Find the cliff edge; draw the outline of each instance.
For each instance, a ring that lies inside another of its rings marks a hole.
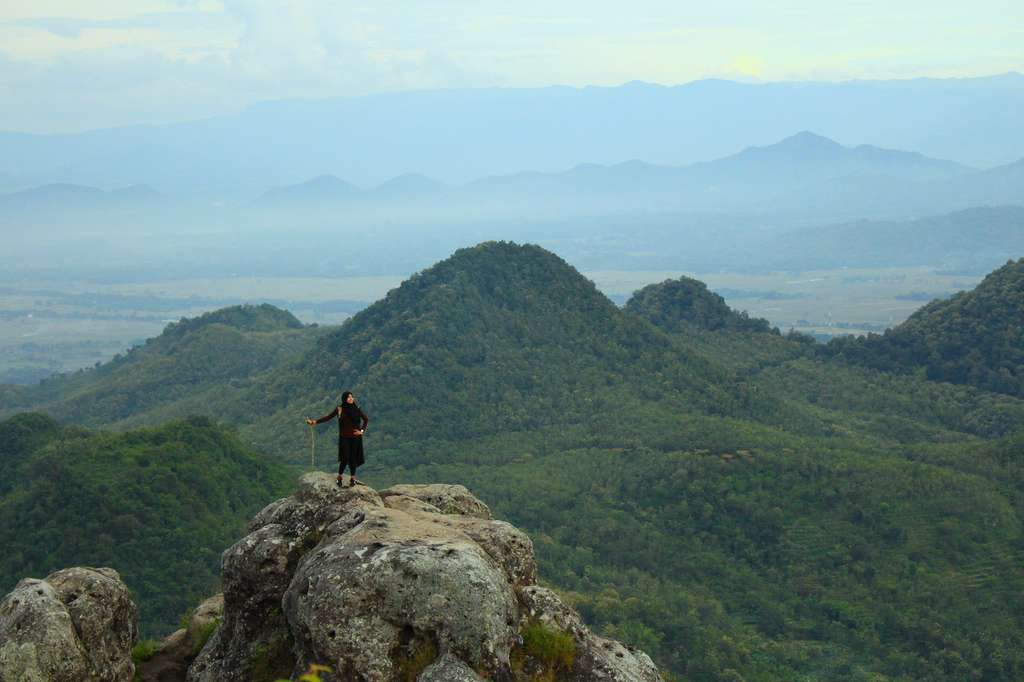
[[[510,524],[492,519],[489,509],[460,485],[403,485],[378,492],[368,487],[338,488],[332,475],[314,472],[303,476],[296,494],[269,505],[251,521],[249,534],[223,553],[224,614],[220,625],[188,670],[189,682],[253,682],[298,676],[314,663],[333,669],[324,679],[375,682],[398,680],[528,680],[537,679],[657,682],[661,678],[647,654],[592,634],[579,617],[550,590],[536,585],[536,565],[531,539]]]

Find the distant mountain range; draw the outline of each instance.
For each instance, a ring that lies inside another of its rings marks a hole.
[[[683,166],[662,166],[634,160],[610,166],[584,164],[560,173],[525,172],[484,178],[453,188],[419,175],[404,175],[373,189],[361,190],[334,176],[320,176],[299,184],[277,187],[263,194],[255,205],[262,209],[398,208],[406,204],[449,213],[469,212],[500,217],[509,215],[542,216],[548,211],[588,214],[628,210],[677,210],[719,213],[754,212],[835,218],[890,216],[908,217],[977,205],[1024,202],[1024,161],[985,171],[915,153],[863,145],[851,148],[806,130],[765,147],[752,147],[722,159]]]
[[[866,146],[849,147],[806,130],[767,146],[753,147],[714,161],[673,167],[634,160],[614,165],[583,164],[558,173],[527,172],[490,176],[460,185],[449,185],[423,175],[407,173],[365,189],[334,175],[320,175],[302,183],[276,186],[249,202],[224,204],[160,193],[144,185],[109,192],[86,186],[52,184],[0,196],[0,230],[7,238],[8,274],[116,270],[118,277],[221,276],[226,272],[260,272],[268,275],[409,274],[462,245],[489,239],[533,240],[558,249],[582,268],[719,270],[810,269],[835,266],[930,265],[986,271],[1021,252],[1024,160],[984,171],[917,153]],[[345,248],[310,254],[310,243],[337,238],[340,229],[345,235]],[[146,239],[144,251],[116,238],[123,234]],[[238,240],[244,235],[248,248],[239,251]]]
[[[154,208],[169,204],[173,199],[145,185],[134,185],[118,190],[104,191],[94,187],[61,183],[54,183],[0,196],[0,215],[8,214],[24,214],[51,211],[82,210],[112,210],[138,208]]]
[[[561,214],[595,214],[623,210],[695,211],[725,214],[740,212],[809,217],[828,220],[868,217],[910,217],[973,206],[1024,203],[1024,160],[981,171],[950,161],[930,158],[915,152],[884,149],[867,145],[848,147],[806,130],[768,146],[752,147],[718,160],[682,166],[663,166],[635,160],[609,166],[586,163],[558,173],[525,172],[487,177],[459,186],[449,186],[420,174],[403,174],[366,190],[331,174],[267,190],[251,206],[259,210],[314,211],[358,210],[397,211],[416,208],[443,215],[475,214],[499,218],[514,214],[538,218],[553,210]],[[52,184],[0,196],[0,221],[11,214],[135,208],[161,209],[184,203],[142,185],[105,193],[93,187],[64,184]]]
[[[360,185],[372,185],[408,171],[454,183],[526,169],[551,172],[583,162],[610,165],[637,158],[656,164],[678,165],[716,158],[807,128],[844,142],[866,142],[883,147],[918,150],[927,155],[987,168],[1024,157],[1024,133],[1018,119],[1024,107],[1024,75],[1012,73],[994,77],[966,79],[745,84],[719,80],[705,80],[669,87],[640,83],[611,87],[421,91],[348,98],[267,102],[235,115],[171,125],[126,127],[66,135],[0,134],[0,175],[11,189],[55,182],[111,187],[145,183],[169,193],[223,197],[253,196],[267,187],[332,173]]]

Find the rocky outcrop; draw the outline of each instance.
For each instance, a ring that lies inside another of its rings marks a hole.
[[[297,676],[313,663],[328,665],[334,671],[324,679],[371,682],[528,679],[527,673],[555,674],[553,679],[657,682],[660,675],[646,655],[593,635],[553,592],[536,587],[536,565],[530,538],[509,524],[492,519],[488,508],[461,486],[397,486],[379,493],[367,487],[338,488],[332,475],[314,473],[303,476],[297,494],[269,505],[253,519],[247,536],[223,553],[224,619],[189,670],[190,682],[255,682]],[[564,656],[548,661],[545,651],[531,649],[523,628],[561,639]]]
[[[21,581],[0,603],[0,682],[79,682],[90,679],[99,682],[130,682],[134,674],[131,650],[137,638],[137,611],[127,588],[116,571],[108,568],[79,568],[56,571],[43,580],[28,578]]]
[[[189,666],[219,624],[223,614],[224,602],[223,595],[219,594],[206,600],[195,609],[186,627],[176,631],[163,640],[154,654],[139,665],[139,677],[142,682],[185,682]]]

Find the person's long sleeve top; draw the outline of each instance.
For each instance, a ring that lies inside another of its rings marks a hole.
[[[339,420],[340,437],[351,438],[360,436],[355,432],[365,430],[369,422],[367,415],[358,409],[358,415],[354,420],[342,410],[340,405],[325,415],[315,420],[316,424],[323,423],[335,418]]]

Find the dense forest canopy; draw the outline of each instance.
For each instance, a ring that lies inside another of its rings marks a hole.
[[[293,477],[286,467],[250,450],[232,433],[199,416],[157,427],[116,434],[62,426],[42,414],[25,413],[0,422],[0,547],[0,588],[5,594],[24,576],[42,577],[55,570],[72,565],[110,566],[118,570],[140,604],[140,623],[144,634],[166,633],[176,627],[181,614],[218,589],[221,552],[242,536],[249,518],[270,500],[291,491]]]
[[[863,679],[868,680],[1012,680],[1024,677],[1024,470],[1024,399],[980,381],[954,381],[888,349],[889,339],[916,339],[955,365],[964,360],[997,376],[1021,348],[1020,261],[1006,266],[973,291],[932,305],[884,337],[818,346],[799,336],[782,336],[728,309],[700,283],[684,279],[642,289],[624,310],[616,307],[564,261],[539,247],[485,242],[426,269],[338,328],[239,329],[220,322],[179,325],[114,363],[13,394],[62,420],[127,428],[195,410],[238,425],[239,436],[282,460],[308,461],[310,437],[301,417],[321,415],[351,388],[372,418],[365,475],[371,484],[422,481],[465,483],[500,514],[532,533],[540,559],[541,576],[566,594],[597,629],[645,648],[673,674],[691,680]],[[232,439],[201,419],[121,435],[85,433],[25,414],[5,423],[14,444],[41,461],[58,460],[50,434],[124,447],[169,429]],[[228,348],[253,348],[257,362],[212,357]],[[171,588],[157,576],[146,594],[161,600]],[[333,456],[330,437],[317,440],[321,463]],[[174,457],[152,458],[172,467],[165,483],[172,486]],[[872,353],[881,344],[874,365],[855,355]],[[219,463],[210,461],[208,476],[217,480]],[[49,473],[31,484],[46,487]]]
[[[647,286],[636,292],[626,304],[627,310],[666,330],[678,332],[690,327],[712,330],[753,331],[771,332],[770,324],[762,319],[753,319],[746,313],[732,310],[721,296],[709,290],[703,282],[687,277],[681,278]]]

